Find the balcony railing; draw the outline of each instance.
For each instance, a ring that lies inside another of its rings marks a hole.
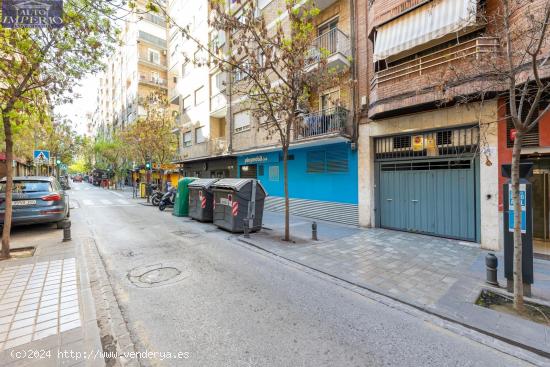
[[[225,107],[226,107],[227,103],[225,92],[220,92],[210,98],[210,111],[213,112],[217,111]]]
[[[347,35],[338,28],[334,28],[316,38],[313,43],[310,51],[309,64],[319,62],[322,57],[329,58],[334,55],[339,54],[347,59],[351,56],[350,37]]]
[[[139,82],[155,85],[166,87],[167,83],[166,79],[159,78],[144,74],[139,74]]]
[[[156,61],[155,61],[147,55],[145,54],[140,54],[139,57],[139,61],[142,62],[143,62],[149,65],[153,65],[162,68],[166,68],[167,64],[165,60],[160,59]]]
[[[465,59],[469,57],[473,57],[477,60],[481,58],[485,54],[493,54],[497,52],[499,47],[498,39],[493,37],[479,37],[423,56],[388,68],[381,71],[377,72],[371,81],[371,87],[405,77],[409,78],[426,74],[436,68],[440,68],[455,62]]]
[[[348,122],[349,111],[342,107],[335,107],[305,115],[301,124],[296,130],[295,136],[295,140],[306,139],[319,136],[338,134],[346,135]]]
[[[224,138],[213,138],[203,142],[194,144],[187,146],[182,146],[181,153],[177,155],[178,160],[187,160],[197,158],[216,156],[221,155],[227,152],[227,140]]]

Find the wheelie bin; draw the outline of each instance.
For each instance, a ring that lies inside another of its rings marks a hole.
[[[178,181],[178,184],[176,196],[173,213],[173,215],[179,217],[188,216],[189,210],[189,192],[188,185],[192,182],[198,178],[191,177],[184,177]]]
[[[189,189],[189,217],[202,222],[213,222],[213,200],[212,185],[220,179],[214,178],[210,179],[199,179],[192,182],[188,185]]]

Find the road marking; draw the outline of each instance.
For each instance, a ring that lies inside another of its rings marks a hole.
[[[125,196],[120,193],[119,193],[112,191],[111,192],[111,193],[120,197],[124,198]]]
[[[124,205],[128,205],[131,204],[127,201],[123,199],[117,199],[117,202]]]
[[[104,204],[106,205],[110,205],[112,204],[110,200],[104,199],[99,200]]]
[[[84,199],[83,202],[84,205],[90,206],[94,204],[92,200],[90,200]]]

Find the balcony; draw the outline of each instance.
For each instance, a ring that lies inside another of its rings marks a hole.
[[[167,83],[166,79],[159,78],[144,74],[140,73],[139,76],[139,83],[157,87],[167,88]]]
[[[227,99],[225,94],[225,90],[215,95],[210,98],[210,116],[213,117],[217,118],[221,118],[226,116],[227,106]]]
[[[167,66],[166,60],[162,60],[162,58],[159,60],[155,61],[147,55],[145,54],[141,54],[141,52],[138,58],[139,62],[146,65],[147,66],[155,68],[162,70],[166,70]]]
[[[181,153],[178,155],[176,160],[182,161],[186,161],[203,159],[211,157],[219,156],[227,153],[227,140],[224,138],[213,138],[208,140],[201,143],[185,146],[181,148]]]
[[[434,101],[433,93],[427,93],[423,97],[419,90],[436,85],[440,85],[450,81],[457,83],[469,80],[485,71],[490,71],[491,66],[483,63],[499,52],[499,43],[497,38],[491,37],[478,37],[443,49],[419,55],[412,59],[377,72],[371,80],[371,87],[369,117],[386,111]],[[403,94],[411,94],[415,93],[414,104],[406,98],[392,98],[396,100],[384,106],[382,101]],[[459,92],[467,94],[469,89],[465,85]]]
[[[342,135],[346,136],[349,135],[349,122],[348,124],[349,111],[342,107],[334,107],[317,112],[306,114],[303,118],[302,122],[295,132],[294,139],[295,141],[309,139],[319,137],[325,137],[335,135],[341,136]]]
[[[180,97],[181,95],[178,89],[177,90],[177,85],[174,86],[168,90],[168,100],[171,104],[178,105],[179,105],[180,101]]]
[[[350,37],[336,27],[328,32],[316,38],[313,43],[310,51],[308,71],[314,70],[322,57],[326,58],[327,66],[328,68],[340,71],[344,70],[350,67],[351,48],[350,41]]]

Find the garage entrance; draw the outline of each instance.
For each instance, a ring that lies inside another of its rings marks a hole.
[[[478,176],[478,158],[475,153],[477,149],[477,127],[428,132],[418,134],[379,138],[375,142],[377,162],[377,222],[379,227],[473,241],[479,241]]]

